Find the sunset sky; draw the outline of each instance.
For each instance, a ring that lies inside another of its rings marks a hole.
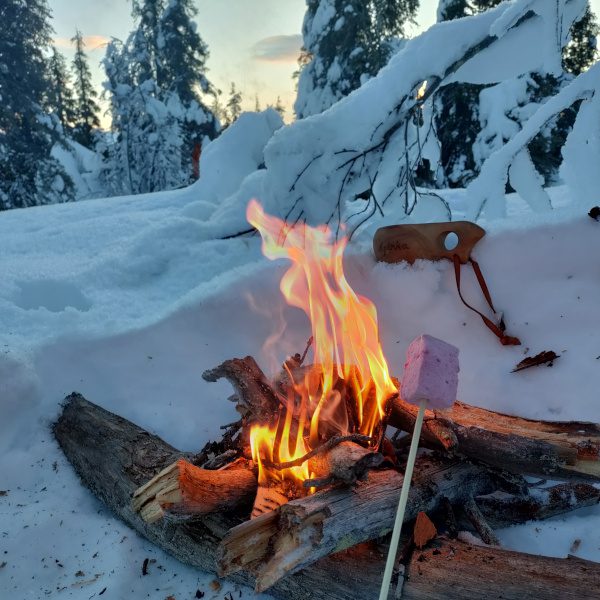
[[[287,110],[286,119],[291,120],[295,93],[292,75],[297,67],[297,59],[301,43],[301,28],[305,10],[305,0],[195,0],[199,11],[197,18],[199,32],[210,48],[209,70],[208,77],[215,86],[222,90],[225,98],[232,82],[243,92],[244,108],[254,110],[256,95],[261,105],[274,104],[279,95]],[[53,13],[57,45],[70,61],[72,54],[70,39],[78,27],[86,38],[88,54],[96,86],[100,89],[104,76],[100,62],[104,54],[106,42],[112,37],[124,40],[133,28],[130,0],[48,0]],[[435,22],[437,0],[422,0],[417,26],[410,29],[412,36]],[[598,15],[600,9],[600,0],[592,0],[592,6]]]

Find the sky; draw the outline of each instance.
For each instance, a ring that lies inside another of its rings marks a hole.
[[[295,84],[292,76],[297,67],[297,59],[302,40],[301,30],[305,9],[305,0],[194,0],[198,10],[197,20],[199,32],[210,50],[208,78],[222,93],[226,100],[232,81],[243,93],[243,109],[254,110],[257,96],[261,107],[274,104],[279,96],[286,109],[286,121],[292,120],[295,95]],[[48,0],[53,14],[53,24],[56,34],[56,45],[70,60],[73,54],[70,39],[78,28],[84,36],[95,85],[100,90],[104,76],[100,63],[104,54],[106,44],[112,36],[124,40],[134,26],[130,12],[131,0]],[[437,0],[421,0],[417,26],[409,30],[414,36],[435,22]],[[590,0],[595,13],[600,15],[600,0]],[[103,117],[103,124],[108,126],[108,117]]]

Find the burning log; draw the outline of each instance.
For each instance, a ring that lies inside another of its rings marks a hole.
[[[250,505],[256,493],[257,485],[256,475],[248,468],[235,468],[216,470],[201,469],[180,458],[177,462],[165,468],[147,483],[133,493],[133,509],[138,512],[144,521],[152,523],[164,517],[166,513],[182,516],[187,515],[201,516],[217,512],[243,508]]]
[[[249,418],[253,420],[258,419],[263,421],[267,420],[278,411],[281,405],[281,401],[269,381],[252,356],[248,356],[242,359],[231,359],[224,362],[215,368],[207,370],[202,374],[204,381],[215,382],[222,378],[227,379],[235,389],[236,395],[234,399],[237,403],[237,409],[241,416]]]
[[[147,523],[133,510],[131,499],[137,488],[184,455],[163,441],[131,423],[87,401],[77,393],[67,398],[61,415],[53,428],[55,437],[82,480],[117,516],[152,542],[181,561],[207,571],[215,571],[217,546],[226,532],[239,522],[241,516],[217,512],[189,520],[170,520]],[[438,554],[416,554],[409,566],[410,579],[404,583],[404,598],[448,599],[448,585],[461,590],[451,596],[462,600],[479,600],[490,593],[499,597],[509,588],[512,595],[502,595],[507,598],[537,597],[541,600],[568,597],[592,598],[598,588],[600,566],[582,561],[549,559],[452,542],[453,554],[444,565]],[[371,600],[376,599],[383,570],[383,556],[371,546],[364,544],[324,559],[274,584],[269,593],[285,600]],[[575,496],[565,487],[560,494],[550,493],[541,515],[573,509],[590,502],[590,485],[577,483],[582,486]],[[321,504],[313,507],[316,519],[335,511],[337,502],[348,504],[353,491],[339,489],[321,492],[303,500]],[[436,490],[428,487],[427,478],[440,479],[443,473],[432,468],[430,476],[424,463],[417,487],[423,491],[423,500],[417,503],[420,510],[435,503]],[[268,530],[259,534],[260,539],[276,536],[279,510],[253,521]],[[358,484],[376,494],[375,484],[378,477],[381,482],[393,474],[397,491],[402,477],[389,471],[370,473],[369,481]],[[490,495],[474,496],[490,524],[512,516],[498,513],[481,499]],[[367,505],[361,514],[369,513],[377,520],[380,500],[374,495],[364,499]],[[479,481],[484,468],[457,464],[447,470],[472,469],[474,477]],[[240,572],[230,578],[250,586],[254,583],[251,574]],[[246,550],[257,558],[264,552],[264,547],[251,545]],[[465,488],[475,493],[481,484],[470,482],[464,475]],[[341,538],[336,542],[339,548],[348,547],[354,540]],[[576,498],[573,504],[560,501],[553,505],[554,500],[568,496]],[[555,576],[548,582],[548,564]],[[523,515],[517,510],[515,521],[523,521]],[[355,520],[355,513],[347,513],[347,521]],[[487,566],[480,565],[490,556],[494,557]],[[448,557],[450,552],[445,552],[443,544],[441,557]],[[456,588],[457,580],[469,583]],[[386,527],[391,528],[392,515]],[[578,576],[573,582],[572,572]]]
[[[218,566],[221,574],[227,575],[243,569],[250,570],[256,577],[256,591],[266,590],[282,578],[305,568],[323,557],[363,542],[377,538],[391,531],[398,497],[403,480],[402,474],[389,470],[370,472],[367,481],[361,482],[354,488],[335,488],[287,503],[275,511],[252,521],[246,522],[229,531],[222,541],[218,555]],[[405,520],[413,520],[421,510],[428,512],[436,510],[444,496],[454,503],[466,502],[472,495],[484,494],[495,487],[487,472],[482,468],[465,463],[440,463],[429,458],[422,458],[417,464],[417,476],[410,491]],[[252,554],[247,553],[252,545]]]
[[[423,440],[435,447],[449,448],[456,452],[511,472],[560,479],[578,479],[594,481],[600,481],[600,425],[586,422],[556,422],[536,421],[502,414],[456,402],[451,410],[426,411],[423,429]],[[416,409],[398,397],[392,400],[390,425],[411,432],[416,418]]]
[[[281,481],[259,486],[251,516],[253,518],[269,512],[285,504],[291,499],[299,496],[303,497],[309,488],[320,488],[336,483],[352,484],[357,481],[365,478],[369,470],[378,467],[386,460],[383,455],[363,447],[356,442],[366,443],[370,441],[370,437],[355,434],[353,435],[335,437],[303,456],[291,461],[283,463],[267,463],[269,468],[276,471],[281,471],[307,463],[311,478],[303,482],[303,489],[298,489],[297,484]]]

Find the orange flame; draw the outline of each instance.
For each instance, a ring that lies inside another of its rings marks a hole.
[[[379,340],[376,309],[371,301],[355,293],[344,276],[343,255],[348,240],[333,242],[330,230],[326,227],[289,227],[284,221],[266,214],[258,202],[252,199],[247,210],[248,221],[261,233],[263,254],[271,259],[288,258],[292,263],[280,282],[280,288],[288,304],[302,309],[309,317],[312,331],[315,368],[300,383],[289,373],[294,388],[276,427],[255,427],[251,433],[252,454],[259,467],[259,482],[264,483],[273,472],[265,473],[265,461],[286,462],[300,457],[327,437],[351,433],[372,434],[384,415],[385,402],[396,389],[391,379]],[[274,477],[291,477],[302,481],[310,477],[306,463],[301,467],[280,471]],[[347,410],[339,386],[351,387],[354,405]],[[309,440],[304,439],[306,428]]]

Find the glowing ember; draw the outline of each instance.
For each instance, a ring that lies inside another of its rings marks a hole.
[[[422,100],[425,94],[427,87],[427,80],[424,80],[421,85],[417,92],[416,100]]]
[[[269,479],[293,479],[302,481],[309,478],[308,464],[278,471],[268,468],[268,462],[280,463],[296,459],[332,436],[353,433],[372,435],[380,424],[387,399],[396,392],[379,341],[376,309],[371,301],[356,294],[345,278],[342,259],[347,240],[334,242],[328,228],[303,226],[291,229],[284,221],[266,214],[259,203],[253,200],[248,204],[247,219],[260,232],[263,240],[263,252],[269,259],[288,258],[292,264],[281,280],[280,288],[288,303],[303,310],[310,319],[313,339],[314,366],[299,376],[290,370],[288,374],[293,386],[277,424],[272,427],[256,426],[251,431],[252,456],[259,465],[259,483],[264,484]]]

